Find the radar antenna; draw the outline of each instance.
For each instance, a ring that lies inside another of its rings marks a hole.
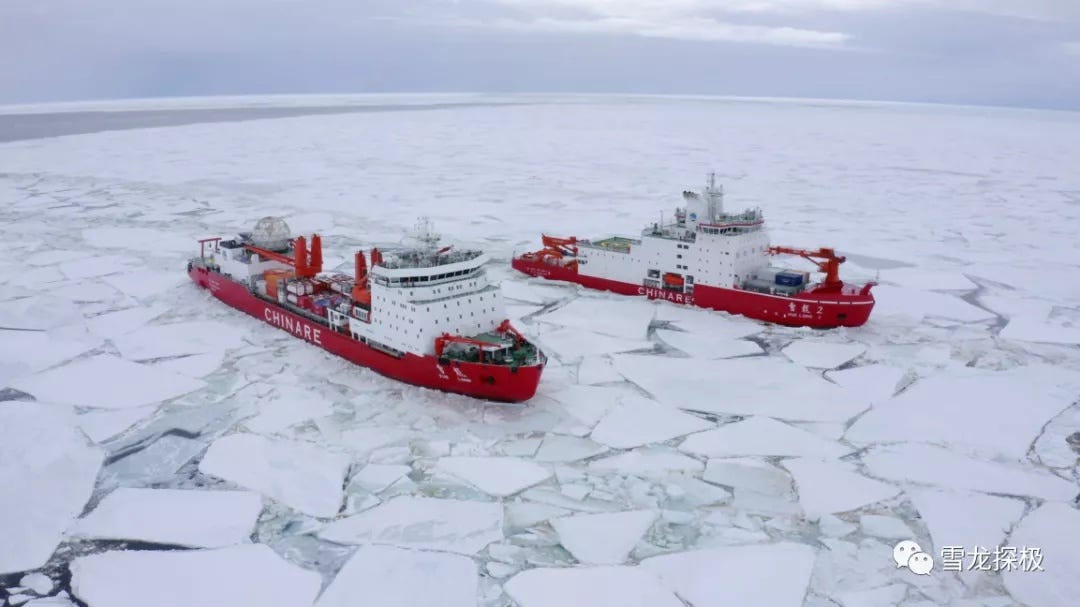
[[[423,216],[418,219],[415,229],[414,239],[418,241],[425,250],[432,250],[436,249],[441,238],[439,234],[434,232],[429,217]]]

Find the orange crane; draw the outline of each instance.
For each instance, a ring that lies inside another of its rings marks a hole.
[[[577,245],[577,241],[576,237],[564,238],[559,238],[546,235],[542,235],[542,242],[545,248],[553,252],[558,252],[560,257],[567,255],[576,256],[578,252]]]
[[[245,249],[265,259],[269,259],[293,266],[297,277],[309,278],[313,277],[322,271],[322,261],[321,238],[318,234],[313,234],[312,239],[310,258],[308,251],[306,239],[301,235],[294,240],[294,253],[293,257],[252,245],[245,245]]]
[[[825,273],[826,277],[823,286],[827,288],[839,288],[844,284],[839,277],[839,265],[847,259],[843,256],[837,256],[833,248],[821,248],[815,251],[786,247],[772,246],[768,251],[771,255],[784,254],[797,255],[814,263],[820,271]]]

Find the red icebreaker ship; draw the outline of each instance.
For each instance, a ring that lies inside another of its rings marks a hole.
[[[827,248],[809,250],[770,246],[761,211],[755,208],[735,215],[723,212],[723,191],[716,186],[714,175],[701,193],[683,192],[686,207],[676,209],[674,222],[649,225],[638,238],[616,236],[597,240],[543,236],[544,249],[514,257],[512,267],[531,276],[576,283],[585,287],[703,307],[784,325],[823,328],[862,326],[868,319],[875,303],[870,289],[877,283],[848,284],[839,279],[839,266],[846,259]],[[810,283],[810,272],[772,266],[771,257],[775,255],[796,255],[812,261],[825,276],[821,282]]]
[[[512,327],[506,318],[499,287],[488,282],[484,266],[489,257],[481,251],[438,247],[439,236],[432,234],[425,219],[418,226],[418,247],[385,253],[374,247],[367,256],[356,251],[354,276],[322,272],[321,238],[316,234],[311,237],[310,248],[304,236],[290,238],[288,226],[279,218],[263,218],[253,231],[229,240],[214,238],[201,240],[201,254],[188,262],[189,278],[223,302],[354,363],[400,381],[424,387],[496,401],[513,402],[525,401],[535,394],[546,360],[545,355]]]

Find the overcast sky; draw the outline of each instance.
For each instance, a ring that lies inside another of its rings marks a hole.
[[[0,0],[0,103],[182,95],[453,91],[535,92],[540,91],[621,92],[815,97],[923,101],[1080,109],[1080,0],[161,0]]]

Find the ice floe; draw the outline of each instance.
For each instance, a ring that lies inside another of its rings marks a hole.
[[[684,603],[665,587],[651,574],[637,567],[613,566],[576,568],[540,568],[527,570],[511,578],[504,586],[505,593],[521,607],[564,607],[568,605],[587,605],[591,607],[626,607],[630,606],[667,607],[684,607]]]
[[[589,469],[600,471],[634,475],[644,477],[666,476],[671,473],[688,473],[692,474],[704,470],[704,465],[701,461],[678,452],[666,447],[649,448],[637,449],[594,460],[589,463]]]
[[[258,605],[262,607],[294,607],[312,604],[320,589],[321,577],[317,572],[305,570],[286,561],[265,545],[252,544],[208,550],[150,551],[113,551],[75,558],[71,565],[73,594],[84,602],[95,607],[144,607],[150,596],[155,607],[190,607],[196,605]]]
[[[903,369],[895,366],[883,364],[874,364],[840,370],[832,370],[825,373],[826,378],[851,391],[865,396],[872,402],[876,403],[891,398],[896,392],[905,373]]]
[[[925,317],[939,317],[964,322],[976,322],[996,319],[995,314],[970,304],[958,297],[947,294],[902,287],[895,287],[887,285],[879,285],[874,291],[876,303],[873,313],[877,319],[889,316],[900,316],[921,320]]]
[[[214,548],[249,542],[257,519],[262,509],[262,498],[256,493],[241,491],[214,491],[128,488],[119,488],[105,497],[94,510],[74,523],[69,529],[69,535],[83,538],[129,540],[189,547]]]
[[[386,546],[366,545],[357,550],[344,565],[316,602],[314,607],[354,607],[358,602],[386,607],[419,607],[424,605],[447,607],[473,607],[477,606],[478,574],[476,563],[462,555],[411,550]]]
[[[130,297],[141,299],[151,297],[165,292],[183,283],[189,279],[182,273],[142,269],[139,270],[106,276],[101,279],[106,284]]]
[[[802,421],[845,421],[866,408],[869,403],[865,396],[842,388],[796,364],[772,357],[739,358],[719,361],[623,354],[613,357],[615,367],[619,372],[663,403],[690,410],[730,414],[763,415]]]
[[[615,513],[581,514],[551,519],[550,523],[558,535],[560,544],[570,552],[579,563],[594,565],[616,565],[624,562],[645,533],[657,518],[657,512],[642,510],[633,510]]]
[[[678,449],[688,453],[711,457],[727,457],[743,455],[824,457],[840,457],[853,449],[769,417],[753,416],[740,421],[727,424],[713,430],[692,435],[682,442]]]
[[[732,488],[737,492],[744,490],[767,495],[784,495],[792,493],[792,480],[787,472],[759,459],[744,458],[710,459],[702,476],[702,480]]]
[[[105,338],[115,338],[144,326],[148,322],[162,315],[169,309],[165,306],[141,306],[102,313],[91,317],[86,320],[85,325],[90,332]]]
[[[795,363],[809,368],[834,369],[858,357],[866,351],[866,347],[856,343],[836,343],[813,341],[804,339],[793,342],[782,350],[783,354]]]
[[[412,470],[408,465],[368,464],[354,474],[350,480],[351,484],[355,484],[372,493],[379,493],[407,475]]]
[[[624,381],[624,379],[614,368],[610,358],[595,355],[584,357],[579,364],[577,374],[577,380],[579,384],[589,385]]]
[[[1054,475],[1018,462],[1005,463],[953,452],[936,446],[914,443],[871,447],[861,459],[875,477],[890,480],[919,483],[943,487],[1009,495],[1034,496],[1052,500],[1071,500],[1077,493],[1077,486]]]
[[[568,363],[587,357],[604,354],[633,351],[652,348],[652,343],[644,339],[629,339],[594,333],[581,329],[562,328],[553,330],[534,330],[535,338],[545,352],[552,354],[562,361]]]
[[[595,441],[613,448],[624,449],[665,441],[692,433],[714,428],[714,424],[679,410],[633,394],[626,393],[621,396],[620,401],[605,414],[596,425],[590,436]]]
[[[107,255],[103,256],[85,256],[59,263],[59,269],[69,279],[75,279],[94,278],[116,273],[136,267],[136,261],[130,257],[115,255]]]
[[[554,434],[548,434],[543,440],[535,454],[534,459],[540,462],[572,462],[592,457],[608,451],[607,447],[585,438]]]
[[[860,473],[849,463],[832,460],[824,461],[810,458],[787,459],[781,464],[790,471],[795,480],[801,506],[808,519],[815,520],[826,514],[846,512],[896,496],[900,491],[899,487],[868,478]]]
[[[725,547],[689,551],[654,557],[642,561],[641,568],[654,574],[669,588],[685,601],[697,607],[721,607],[729,605],[744,607],[795,607],[803,605],[814,564],[814,550],[805,545],[786,542]]]
[[[149,366],[132,362],[106,354],[80,360],[14,381],[11,386],[31,394],[40,400],[73,405],[112,409],[138,407],[173,398],[203,388],[203,382]]]
[[[90,246],[103,249],[124,249],[137,252],[142,255],[151,252],[186,253],[198,249],[197,242],[164,228],[118,227],[94,227],[82,230],[82,237]]]
[[[507,457],[454,456],[440,458],[437,464],[438,469],[464,481],[484,492],[497,497],[504,497],[512,495],[546,480],[551,477],[551,471],[544,467],[525,460]]]
[[[1017,549],[1018,557],[1017,567],[1001,574],[1006,588],[1014,599],[1032,607],[1054,607],[1075,604],[1080,591],[1080,553],[1077,549],[1077,540],[1080,536],[1080,510],[1063,503],[1048,502],[1029,514],[1018,524],[1009,537],[1007,545]],[[1019,556],[1023,548],[1038,549],[1044,562],[1040,563],[1041,571],[1032,570],[1035,563],[1030,552],[1026,564],[1019,563]]]
[[[859,525],[865,535],[892,540],[904,540],[914,537],[914,533],[910,527],[898,517],[872,514],[864,514],[859,517]]]
[[[322,539],[341,544],[385,544],[408,548],[448,551],[468,555],[475,554],[489,544],[503,539],[503,508],[499,503],[469,501],[411,496],[399,496],[373,508],[329,524],[317,533]]]
[[[159,361],[151,363],[154,367],[181,375],[198,379],[206,376],[218,370],[222,365],[225,359],[225,351],[220,351],[203,354],[188,355]]]
[[[969,550],[979,546],[991,549],[1004,543],[1005,536],[1024,512],[1023,500],[959,491],[943,491],[909,487],[905,491],[927,527],[937,554],[945,546],[959,546]]]
[[[693,357],[707,359],[720,359],[751,355],[762,354],[762,348],[754,342],[740,339],[724,339],[709,335],[702,335],[680,331],[675,331],[660,329],[655,334],[665,343]]]
[[[1022,458],[1047,421],[1067,407],[1080,391],[1080,373],[1039,365],[996,371],[977,369],[961,369],[923,379],[888,402],[877,406],[855,422],[845,435],[846,440],[863,444],[878,442],[915,441],[972,446],[995,451],[1012,458]]]
[[[157,406],[152,406],[126,409],[100,410],[92,410],[78,415],[77,422],[79,426],[91,440],[100,443],[108,440],[124,432],[136,424],[152,415],[157,411]]]
[[[243,342],[243,333],[236,325],[213,321],[194,321],[146,326],[124,334],[113,339],[115,345],[123,356],[131,360],[142,360],[221,351],[241,346]]]
[[[526,282],[515,280],[502,280],[500,286],[503,296],[507,299],[536,304],[545,304],[563,299],[573,292],[570,287],[562,287],[551,284],[540,284],[536,282]]]
[[[0,406],[0,425],[5,437],[0,443],[0,534],[3,548],[0,552],[0,574],[36,569],[46,563],[61,540],[68,524],[80,514],[91,494],[105,453],[90,443],[76,425],[74,416],[64,409],[36,403],[2,402]]]
[[[1070,345],[1080,344],[1080,327],[1065,326],[1049,322],[1045,317],[1021,316],[1010,319],[1007,325],[999,332],[999,336],[1004,339],[1018,341]]]
[[[766,330],[767,325],[744,317],[693,307],[672,304],[667,302],[658,302],[656,316],[656,320],[669,322],[690,335],[707,336],[718,341],[736,340],[758,334]]]
[[[39,596],[46,595],[52,592],[55,585],[52,579],[41,572],[24,575],[19,581],[19,586],[29,589]]]
[[[345,455],[308,443],[271,439],[252,434],[240,433],[220,438],[211,445],[199,465],[199,470],[205,474],[231,481],[243,487],[257,491],[292,508],[315,517],[334,517],[341,508],[344,479],[351,460]]]
[[[650,323],[655,315],[656,309],[655,305],[643,299],[633,298],[580,297],[549,313],[535,317],[537,321],[550,323],[566,327],[628,340],[645,340]]]
[[[333,404],[313,390],[284,385],[278,387],[268,396],[258,400],[258,414],[244,421],[243,426],[255,433],[275,433],[306,420],[328,416],[333,413]]]
[[[881,276],[882,281],[911,289],[930,290],[972,290],[979,287],[963,274],[959,272],[937,271],[924,268],[913,268],[906,267],[886,270]]]

